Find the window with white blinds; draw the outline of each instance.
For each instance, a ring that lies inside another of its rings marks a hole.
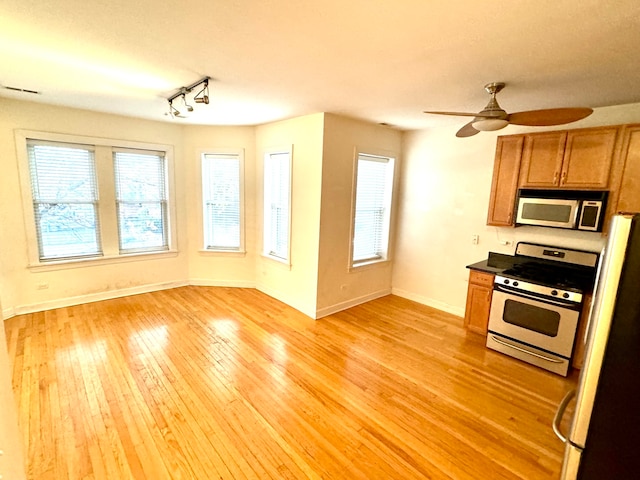
[[[390,216],[393,182],[394,159],[390,157],[359,153],[357,158],[355,208],[353,223],[352,256],[352,266],[386,259],[388,254]]]
[[[27,144],[30,178],[39,256],[40,261],[93,256],[101,256],[100,231],[97,213],[98,201],[94,150],[87,146],[29,140]]]
[[[263,243],[265,255],[284,262],[288,262],[290,254],[290,218],[291,206],[290,202],[291,186],[291,153],[287,151],[266,153],[264,161],[264,224],[263,228],[264,234]]]
[[[15,130],[16,143],[25,147],[18,150],[18,165],[22,182],[23,209],[27,236],[27,250],[30,267],[65,268],[66,263],[91,262],[108,263],[126,257],[140,255],[173,253],[172,240],[176,236],[174,223],[171,218],[176,212],[171,200],[171,169],[172,147],[167,145],[143,143],[102,138],[23,130]]]
[[[113,154],[120,253],[168,250],[167,221],[167,200],[166,167],[164,153],[151,151],[115,149]]]
[[[202,187],[204,248],[209,250],[224,251],[239,251],[243,250],[242,239],[242,212],[241,195],[242,153],[204,153],[202,157]]]

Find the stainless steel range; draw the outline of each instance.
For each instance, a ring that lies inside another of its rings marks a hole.
[[[598,260],[598,253],[558,248],[550,246],[521,242],[517,245],[513,266],[495,277],[488,329],[487,347],[493,349],[564,376],[568,374],[579,319],[583,304],[584,293],[592,289]]]

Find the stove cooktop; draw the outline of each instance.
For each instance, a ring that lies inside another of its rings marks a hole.
[[[588,252],[542,245],[519,242],[516,248],[516,255],[512,256],[490,252],[488,261],[488,265],[503,269],[500,275],[537,284],[581,293],[591,291],[594,285],[598,253]]]

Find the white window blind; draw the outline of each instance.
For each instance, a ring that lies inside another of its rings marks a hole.
[[[237,251],[241,250],[241,159],[239,154],[204,154],[202,160],[202,172],[204,243],[204,249]]]
[[[289,261],[290,217],[291,165],[291,156],[289,152],[278,152],[265,154],[264,175],[264,254],[280,260]]]
[[[97,207],[98,199],[94,153],[91,147],[33,140],[27,140],[27,146],[39,255],[40,261],[101,255],[101,251]]]
[[[393,159],[388,157],[359,154],[357,164],[356,194],[353,236],[352,263],[355,264],[384,259],[387,254],[389,235],[389,224],[393,178]]]
[[[168,250],[166,165],[164,153],[150,151],[115,149],[113,154],[120,253],[128,253],[144,251]]]

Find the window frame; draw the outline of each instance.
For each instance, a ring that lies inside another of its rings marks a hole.
[[[293,173],[293,145],[285,147],[268,149],[264,151],[263,160],[263,187],[262,198],[263,204],[262,233],[262,256],[291,267],[292,227],[292,195]],[[273,155],[288,154],[288,194],[287,198],[288,206],[287,239],[286,258],[281,257],[273,254],[268,247],[270,243],[267,237],[271,231],[268,227],[267,218],[271,219],[271,209],[267,206],[271,204],[267,200],[267,161]]]
[[[245,153],[243,148],[210,148],[199,151],[200,165],[200,194],[199,201],[201,210],[200,237],[201,247],[200,252],[218,255],[242,255],[246,254],[245,223]],[[211,248],[207,247],[205,239],[206,223],[206,211],[204,193],[204,164],[207,155],[234,156],[238,156],[239,166],[239,203],[240,238],[238,249],[224,248]]]
[[[160,252],[169,250],[169,236],[168,225],[169,221],[168,202],[169,204],[168,191],[167,165],[165,152],[161,151],[134,149],[128,148],[112,147],[112,157],[114,173],[114,180],[116,211],[118,227],[119,253],[121,255],[149,252]],[[159,199],[153,201],[145,200],[123,200],[118,194],[118,172],[116,166],[118,154],[123,154],[144,155],[152,157],[157,157],[162,165],[162,176],[163,184],[161,194]],[[162,215],[162,245],[158,247],[150,247],[146,246],[130,248],[123,248],[123,239],[124,231],[120,217],[121,211],[125,205],[136,204],[136,203],[159,204]]]
[[[149,258],[157,258],[177,255],[177,240],[174,171],[174,153],[172,145],[140,142],[125,140],[19,129],[14,132],[17,156],[25,231],[27,242],[28,268],[35,270],[53,270],[89,265],[107,264]],[[97,214],[99,225],[99,241],[102,246],[102,255],[97,255],[49,260],[41,260],[40,255],[32,192],[27,145],[27,140],[86,146],[94,149],[98,198],[97,203]],[[113,152],[117,149],[151,151],[164,153],[167,199],[167,237],[168,249],[119,253],[119,233],[117,215]]]
[[[389,262],[391,258],[392,228],[392,222],[394,207],[394,203],[396,188],[396,170],[397,156],[394,152],[371,149],[356,148],[354,149],[353,170],[352,195],[351,216],[351,225],[349,249],[349,262],[348,269],[350,270],[361,268],[366,266]],[[384,197],[384,212],[380,254],[376,256],[354,261],[355,245],[357,198],[358,168],[359,161],[361,157],[369,157],[382,159],[386,159],[387,167]]]

